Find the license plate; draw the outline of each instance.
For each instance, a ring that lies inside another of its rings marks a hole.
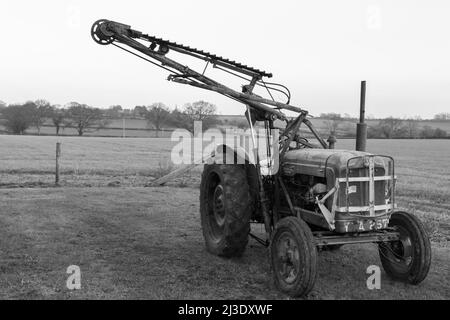
[[[389,222],[389,218],[381,218],[379,219],[359,219],[348,221],[336,221],[336,232],[364,232],[376,230],[387,229]]]

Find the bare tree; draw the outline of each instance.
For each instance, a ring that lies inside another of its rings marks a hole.
[[[71,102],[68,106],[67,113],[67,117],[69,120],[71,125],[75,127],[77,131],[79,136],[82,136],[84,133],[98,130],[105,127],[108,122],[106,119],[104,119],[103,113],[100,109],[91,107],[84,104],[80,104],[76,102]]]
[[[408,118],[404,120],[405,124],[405,128],[407,133],[408,138],[417,138],[419,135],[419,130],[418,119]]]
[[[215,125],[219,122],[217,118],[217,108],[215,105],[205,101],[197,101],[197,102],[186,104],[182,113],[183,113],[187,121],[180,125],[193,133],[194,125],[194,121],[201,121],[203,130],[207,130]]]
[[[47,101],[43,99],[38,99],[33,103],[37,106],[36,107],[33,113],[33,123],[36,127],[38,132],[38,135],[40,135],[41,128],[42,126],[45,122],[47,118],[51,116],[52,109],[50,103]]]
[[[24,134],[29,127],[33,125],[33,115],[36,111],[36,105],[32,102],[28,102],[22,105],[11,105],[2,109],[2,115],[4,119],[4,125],[8,131],[14,134]]]
[[[450,120],[450,113],[439,113],[434,116],[434,120],[441,120],[445,121]]]
[[[141,117],[145,117],[145,116],[147,112],[147,110],[145,106],[135,106],[135,109],[134,107],[133,112],[134,116]]]
[[[447,136],[447,131],[443,130],[440,128],[436,128],[434,131],[434,138],[446,138]]]
[[[105,110],[105,115],[110,118],[118,118],[121,116],[122,110],[123,112],[122,106],[118,105],[114,105]]]
[[[55,105],[56,106],[52,106],[52,110],[51,117],[53,123],[56,129],[56,135],[59,135],[60,131],[60,130],[64,125],[66,122],[66,110],[64,109],[60,109],[59,106]]]
[[[426,139],[433,138],[434,136],[435,131],[431,126],[425,125],[422,129],[420,133],[421,137]]]
[[[188,116],[182,111],[180,110],[176,107],[170,114],[169,120],[168,120],[171,126],[178,128],[183,128],[188,129],[190,120]]]
[[[340,125],[344,120],[341,115],[342,114],[334,113],[322,113],[319,118],[323,118],[327,120],[324,121],[328,128],[330,135],[336,135],[337,130]]]
[[[146,119],[149,124],[153,125],[156,131],[156,137],[160,136],[159,135],[159,131],[161,130],[162,126],[168,122],[170,116],[170,112],[167,106],[162,103],[155,103],[147,108],[146,107],[145,117]]]
[[[380,121],[379,125],[381,130],[386,138],[390,139],[392,138],[400,132],[403,124],[403,120],[396,118],[390,117]]]

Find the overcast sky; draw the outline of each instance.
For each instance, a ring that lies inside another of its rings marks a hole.
[[[360,80],[367,80],[367,114],[379,117],[392,116],[420,116],[428,118],[439,112],[450,112],[450,1],[427,1],[326,0],[302,1],[239,1],[235,0],[219,1],[208,0],[202,1],[173,0],[157,1],[90,1],[42,0],[38,1],[0,0],[0,100],[11,103],[44,98],[55,104],[63,104],[74,101],[104,108],[118,103],[126,108],[161,101],[172,107],[201,99],[216,103],[221,114],[243,114],[244,107],[219,95],[165,81],[167,73],[112,46],[99,46],[90,38],[90,27],[95,20],[104,18],[128,24],[137,30],[215,53],[273,73],[273,80],[288,85],[293,95],[291,104],[305,107],[313,116],[325,112],[358,114]]]

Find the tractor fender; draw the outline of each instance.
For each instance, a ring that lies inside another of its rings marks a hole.
[[[245,149],[241,147],[232,146],[225,144],[218,144],[213,155],[215,163],[230,164],[247,164],[252,162],[252,159]]]
[[[248,169],[255,167],[255,163],[254,156],[248,153],[244,148],[235,146],[231,146],[226,144],[218,144],[215,150],[212,154],[212,162],[219,164],[230,164],[243,165],[245,164]],[[269,166],[267,159],[262,159],[259,164],[261,169],[261,174],[264,176],[276,174],[279,165],[276,156],[273,161]]]

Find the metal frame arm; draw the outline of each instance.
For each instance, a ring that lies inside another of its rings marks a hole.
[[[259,80],[264,76],[271,76],[271,75],[253,68],[207,53],[181,45],[157,38],[144,35],[139,31],[133,30],[130,26],[112,21],[106,20],[100,20],[93,24],[91,31],[91,35],[96,42],[104,45],[108,44],[121,43],[159,62],[161,67],[170,69],[174,74],[169,76],[168,80],[183,84],[187,84],[204,89],[217,92],[221,94],[234,99],[244,104],[248,104],[253,108],[267,112],[279,119],[286,120],[287,118],[283,113],[273,109],[283,109],[295,112],[302,113],[307,112],[300,108],[280,102],[262,98],[258,96],[236,91],[198,72],[167,57],[167,53],[171,50],[190,55],[244,74],[251,75],[253,79]],[[149,46],[144,45],[144,44],[135,39],[151,42]],[[199,52],[205,55],[200,56]]]
[[[263,98],[254,94],[250,91],[244,90],[240,92],[232,89],[206,76],[202,73],[196,71],[167,57],[170,50],[189,55],[207,62],[207,67],[210,63],[242,74],[251,76],[251,79],[246,79],[237,74],[233,74],[251,82],[243,87],[253,87],[257,84],[263,85],[270,92],[266,85],[262,80],[263,77],[271,77],[272,75],[263,71],[193,48],[144,34],[140,31],[134,30],[128,25],[103,19],[95,22],[92,27],[91,34],[94,41],[102,45],[112,44],[122,49],[171,72],[167,80],[192,86],[206,90],[213,91],[242,103],[258,111],[262,111],[266,120],[272,121],[276,118],[288,122],[288,126],[284,132],[288,139],[282,142],[282,155],[288,150],[291,141],[303,122],[318,140],[323,148],[328,148],[327,143],[323,140],[307,118],[308,112],[301,108],[277,101]],[[288,117],[281,110],[295,111],[299,115],[294,125],[289,125]],[[146,56],[145,57],[118,44],[122,44]]]

